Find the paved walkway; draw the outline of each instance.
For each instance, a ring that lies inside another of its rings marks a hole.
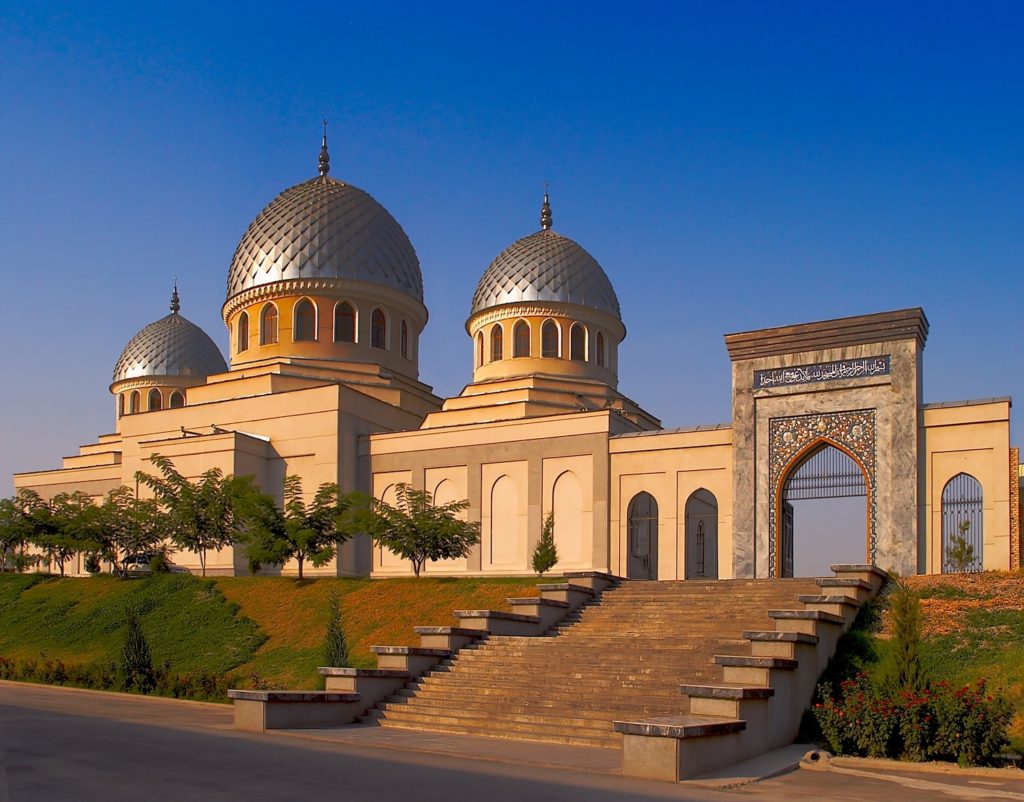
[[[364,725],[358,725],[331,729],[305,730],[279,730],[268,734],[273,737],[278,735],[378,749],[388,749],[435,754],[544,768],[573,770],[601,774],[620,774],[622,753],[616,749],[602,749],[509,739],[446,734],[426,731],[411,731]]]
[[[0,802],[67,800],[105,802],[124,800],[311,800],[382,801],[415,799],[419,802],[485,799],[489,802],[542,802],[580,799],[589,802],[628,802],[659,799],[718,801],[804,799],[867,802],[889,799],[911,802],[1010,800],[1024,802],[1024,771],[964,771],[949,766],[838,759],[823,769],[790,771],[757,783],[750,780],[790,768],[799,749],[791,748],[754,760],[748,770],[724,772],[715,779],[681,784],[655,783],[619,775],[620,752],[507,740],[358,727],[253,734],[234,731],[231,707],[126,695],[0,682]]]

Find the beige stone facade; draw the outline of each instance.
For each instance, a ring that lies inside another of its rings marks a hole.
[[[481,524],[481,542],[467,558],[427,565],[428,575],[524,575],[547,515],[553,515],[559,571],[594,570],[635,578],[668,579],[782,576],[792,571],[791,498],[847,483],[865,498],[863,561],[906,574],[947,570],[951,527],[976,540],[974,569],[1005,569],[1021,565],[1018,460],[1010,445],[1010,399],[923,404],[921,359],[929,327],[922,310],[914,309],[726,335],[733,380],[732,423],[671,430],[618,389],[618,347],[626,333],[608,277],[588,253],[552,230],[548,203],[540,230],[502,252],[482,278],[467,325],[468,341],[452,346],[453,358],[471,347],[475,365],[471,383],[455,398],[439,399],[418,378],[418,341],[426,320],[415,254],[377,202],[323,174],[282,194],[289,207],[270,205],[249,229],[232,266],[232,290],[222,308],[230,343],[230,369],[209,375],[152,367],[123,371],[110,388],[117,398],[115,431],[82,448],[58,469],[15,475],[16,488],[34,488],[45,497],[80,489],[97,499],[147,468],[154,452],[171,458],[182,473],[195,477],[211,467],[251,476],[266,490],[280,496],[285,475],[298,474],[309,494],[325,481],[391,501],[400,481],[428,491],[440,502],[468,499],[467,517]],[[282,245],[296,194],[308,193],[324,209],[336,194],[379,216],[387,248],[348,242],[345,215],[330,217],[331,237],[308,235],[309,209],[301,206],[303,248]],[[411,566],[359,538],[345,546],[335,562],[312,574],[405,576]],[[241,546],[208,557],[213,573],[246,573],[245,551]],[[304,276],[308,251],[314,242],[334,243],[317,264],[341,264],[335,275]],[[847,473],[806,478],[802,472],[826,450],[845,463]],[[273,245],[260,257],[261,219],[273,218]],[[131,399],[155,388],[168,395],[157,409]],[[386,260],[398,247],[404,273],[388,274]],[[195,555],[181,554],[174,561],[197,568]],[[177,295],[168,321],[178,324]]]

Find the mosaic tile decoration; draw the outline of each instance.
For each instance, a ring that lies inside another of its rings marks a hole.
[[[783,477],[795,457],[817,441],[831,443],[853,454],[862,464],[867,474],[869,521],[870,563],[875,564],[876,553],[876,420],[875,409],[805,415],[769,419],[769,486],[771,494],[769,509],[769,576],[776,576],[777,524],[776,492]]]

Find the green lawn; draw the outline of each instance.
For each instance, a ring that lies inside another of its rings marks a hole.
[[[528,595],[538,579],[454,579],[432,578],[375,580],[362,579],[220,578],[205,580],[187,575],[159,575],[125,581],[109,576],[62,579],[37,575],[0,574],[0,655],[15,660],[59,659],[70,665],[109,664],[118,660],[128,609],[136,607],[156,665],[169,662],[174,673],[228,674],[234,687],[250,686],[257,680],[273,687],[300,688],[316,687],[330,594],[338,594],[353,667],[375,667],[371,645],[419,645],[414,625],[454,625],[453,609],[507,608],[506,597]]]
[[[924,621],[922,660],[930,678],[965,686],[984,678],[990,690],[1005,696],[1018,711],[1010,730],[1011,749],[1024,754],[1024,573],[987,572],[980,574],[911,577],[906,581],[921,598]],[[870,618],[843,637],[826,677],[835,683],[860,671],[871,674],[876,670],[888,647],[888,640]],[[884,602],[880,607],[879,625],[885,623]]]

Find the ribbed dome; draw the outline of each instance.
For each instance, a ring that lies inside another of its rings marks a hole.
[[[286,279],[332,278],[353,279],[386,286],[423,300],[422,276],[414,248],[402,228],[386,209],[363,190],[324,175],[282,191],[251,223],[236,250],[228,276],[227,299],[249,288]]]
[[[174,311],[169,315],[147,326],[135,335],[124,348],[114,368],[113,382],[136,378],[169,376],[203,378],[213,374],[226,372],[227,368],[224,358],[213,341],[203,330]]]
[[[473,298],[471,315],[487,308],[510,303],[542,301],[571,303],[601,310],[620,318],[619,302],[609,279],[597,261],[577,243],[547,228],[518,240],[500,253],[487,269],[480,280]]]

